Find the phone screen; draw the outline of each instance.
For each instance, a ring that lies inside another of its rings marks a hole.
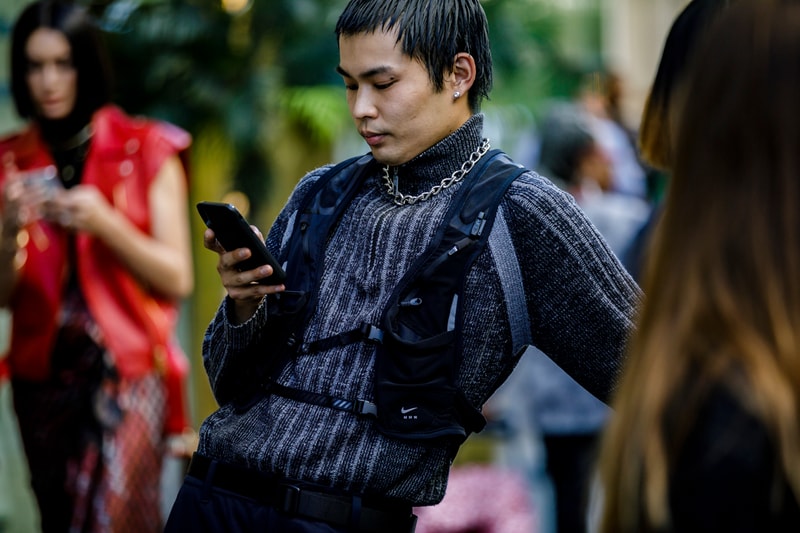
[[[55,166],[50,165],[41,168],[24,171],[21,172],[22,180],[24,187],[30,192],[48,196],[54,194],[57,190],[62,188]]]

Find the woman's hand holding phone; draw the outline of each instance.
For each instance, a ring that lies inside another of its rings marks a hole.
[[[17,169],[13,163],[8,163],[4,166],[7,178],[4,189],[5,204],[8,211],[16,216],[20,227],[35,220],[43,218],[49,220],[50,203],[63,189],[59,180],[54,166],[50,166],[22,171]]]

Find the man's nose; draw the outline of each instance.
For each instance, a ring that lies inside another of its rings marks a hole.
[[[353,97],[351,109],[351,113],[354,119],[373,118],[376,116],[377,112],[374,100],[374,96],[370,90],[359,88]]]

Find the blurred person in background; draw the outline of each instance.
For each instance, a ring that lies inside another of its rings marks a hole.
[[[603,499],[600,526],[601,532],[800,532],[800,230],[800,2],[793,0],[738,0],[719,14],[700,38],[680,87],[673,93],[670,119],[674,134],[669,159],[672,171],[670,188],[645,269],[644,290],[647,296],[630,345],[623,379],[613,403],[615,411],[604,439],[599,466]]]
[[[652,205],[658,204],[663,196],[666,183],[666,177],[663,170],[655,168],[646,163],[640,153],[638,141],[638,127],[631,127],[624,116],[623,104],[626,94],[624,78],[612,71],[608,71],[604,76],[603,86],[606,115],[626,133],[629,146],[633,149],[638,165],[643,170],[645,182],[646,200]]]
[[[614,188],[612,160],[602,144],[598,139],[606,129],[598,126],[597,119],[577,105],[569,103],[558,103],[551,106],[542,122],[539,155],[539,172],[573,195],[582,209],[599,230],[618,257],[647,218],[650,210],[647,201],[640,197],[619,192]]]
[[[518,384],[515,395],[531,405],[525,416],[532,416],[545,444],[547,472],[554,489],[556,530],[562,533],[573,532],[578,533],[585,530],[589,482],[595,458],[598,437],[606,422],[609,409],[538,351],[531,349],[521,360],[514,373],[526,375],[526,379],[511,381]],[[641,198],[613,190],[611,159],[597,139],[596,118],[575,103],[559,102],[550,106],[542,122],[538,171],[572,194],[583,211],[600,232],[614,253],[619,254],[647,217],[650,205]]]
[[[174,336],[179,301],[193,289],[187,205],[187,177],[183,160],[191,140],[186,132],[169,124],[129,116],[110,103],[111,75],[101,36],[87,10],[72,3],[44,0],[27,5],[13,27],[11,47],[11,91],[18,114],[29,121],[26,129],[0,140],[3,240],[0,244],[0,306],[11,310],[13,325],[8,360],[17,415],[45,532],[161,531],[159,488],[166,433],[182,431],[188,424],[181,385],[188,363]]]
[[[612,97],[619,99],[619,93],[610,93],[612,86],[609,81],[610,74],[603,71],[593,71],[584,76],[576,97],[576,104],[594,119],[592,127],[595,131],[595,140],[609,158],[611,171],[609,189],[618,193],[646,199],[648,194],[646,173],[640,162],[638,153],[630,131],[619,119],[619,110],[612,108]],[[619,105],[618,100],[613,100],[614,105]]]

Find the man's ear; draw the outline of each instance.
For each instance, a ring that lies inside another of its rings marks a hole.
[[[452,91],[462,94],[466,94],[470,89],[475,81],[476,71],[476,66],[474,58],[469,54],[465,52],[461,52],[455,55],[452,73],[449,79]]]

